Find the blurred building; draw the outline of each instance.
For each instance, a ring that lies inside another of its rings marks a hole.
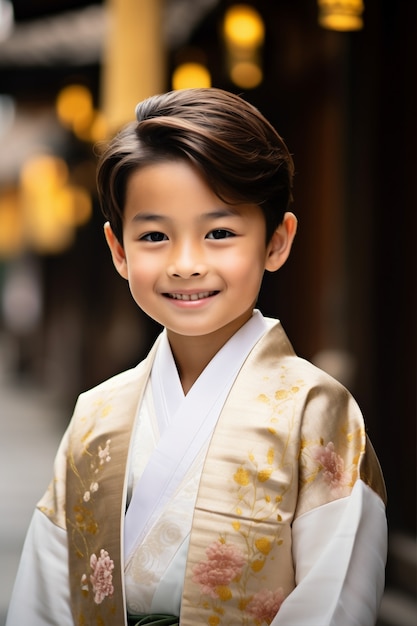
[[[360,403],[384,470],[389,496],[388,512],[391,531],[416,537],[416,199],[416,23],[416,0],[366,0],[354,17],[348,27],[331,18],[330,0],[255,0],[245,3],[245,12],[238,14],[233,0],[60,0],[0,0],[0,344],[7,352],[10,377],[30,379],[57,389],[69,412],[78,392],[139,361],[159,330],[137,310],[123,281],[115,273],[102,236],[102,221],[95,193],[95,164],[98,144],[133,116],[135,102],[159,90],[209,84],[242,94],[268,117],[288,142],[296,163],[294,209],[299,219],[299,231],[291,259],[277,275],[266,277],[260,303],[262,310],[281,319],[299,354],[317,362],[348,384]]]

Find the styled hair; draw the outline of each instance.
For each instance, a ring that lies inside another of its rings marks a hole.
[[[265,215],[267,243],[281,222],[292,201],[292,185],[294,170],[293,160],[283,140],[274,128],[256,108],[237,95],[215,88],[197,88],[174,91],[151,97],[139,103],[136,109],[137,122],[128,124],[112,139],[99,157],[97,176],[98,195],[102,211],[119,241],[123,246],[123,215],[127,185],[130,174],[142,167],[160,162],[182,159],[187,160],[197,168],[211,188],[221,200],[230,204],[249,203],[258,205]]]

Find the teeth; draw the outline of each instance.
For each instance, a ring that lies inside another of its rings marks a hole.
[[[175,293],[169,294],[169,298],[170,297],[174,299],[186,301],[195,301],[197,300],[206,298],[213,294],[215,292],[200,292],[202,293],[189,294],[185,294]]]

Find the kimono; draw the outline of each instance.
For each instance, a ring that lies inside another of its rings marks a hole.
[[[256,313],[217,354],[185,397],[164,330],[144,362],[81,395],[57,454],[53,480],[34,513],[24,547],[6,625],[124,626],[127,614],[166,613],[180,616],[180,626],[283,626],[373,626],[383,592],[387,539],[384,484],[378,461],[367,436],[359,407],[346,389],[328,375],[295,354],[280,323]]]

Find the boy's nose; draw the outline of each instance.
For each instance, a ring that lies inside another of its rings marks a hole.
[[[167,269],[168,273],[171,277],[184,278],[189,278],[195,276],[200,276],[205,274],[207,270],[202,251],[198,247],[185,243],[183,245],[175,247]]]

